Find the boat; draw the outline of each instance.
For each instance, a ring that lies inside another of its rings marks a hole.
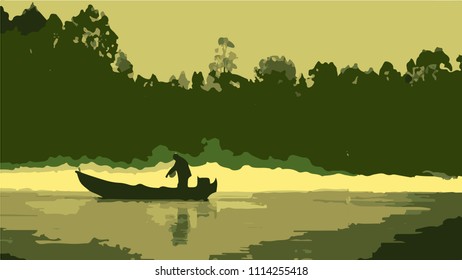
[[[149,187],[141,184],[135,185],[131,185],[123,183],[112,182],[88,175],[80,171],[76,171],[79,180],[82,185],[91,192],[96,194],[105,199],[123,199],[146,200],[171,199],[188,200],[208,200],[209,196],[217,191],[217,180],[211,183],[209,178],[201,178],[197,177],[197,186],[182,190],[177,188],[167,187],[162,186],[157,188]]]

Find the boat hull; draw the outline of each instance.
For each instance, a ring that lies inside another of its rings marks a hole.
[[[182,190],[175,188],[166,187],[152,188],[139,184],[134,186],[122,183],[112,182],[100,179],[86,174],[79,171],[76,171],[80,183],[91,192],[96,194],[105,199],[124,199],[147,200],[167,199],[170,200],[176,199],[185,200],[207,200],[210,195],[216,192],[217,188],[217,179],[212,184],[208,178],[198,178],[198,186]]]

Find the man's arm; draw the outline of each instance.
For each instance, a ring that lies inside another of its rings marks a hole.
[[[169,170],[165,177],[167,178],[169,175],[170,174],[175,171],[177,170],[177,163],[175,163],[173,167]]]
[[[174,167],[172,167],[167,173],[165,177],[167,178],[171,172],[173,172]]]

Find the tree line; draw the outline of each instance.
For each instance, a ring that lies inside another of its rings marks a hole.
[[[45,160],[51,156],[92,157],[104,156],[114,161],[129,162],[135,158],[146,159],[159,144],[179,152],[198,155],[203,149],[202,139],[218,138],[222,147],[238,155],[246,151],[263,160],[270,157],[285,160],[291,155],[305,157],[327,170],[342,170],[357,174],[387,173],[411,176],[423,174],[427,171],[442,172],[451,175],[462,175],[462,156],[460,126],[461,114],[462,56],[457,57],[458,66],[453,66],[442,49],[424,50],[406,65],[407,73],[401,73],[389,62],[385,62],[377,74],[374,70],[362,71],[357,65],[340,69],[333,63],[318,62],[311,70],[297,77],[294,62],[282,56],[272,56],[262,59],[255,68],[255,77],[247,78],[235,74],[237,55],[231,51],[235,45],[229,38],[221,37],[208,73],[194,72],[190,82],[184,73],[167,81],[159,81],[154,74],[150,77],[134,76],[132,64],[118,46],[116,33],[110,27],[108,17],[90,5],[69,21],[63,22],[56,14],[45,19],[34,5],[10,21],[8,13],[1,7],[2,69],[2,162],[20,163]]]

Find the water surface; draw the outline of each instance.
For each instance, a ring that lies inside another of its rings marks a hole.
[[[12,257],[27,259],[248,259],[366,259],[383,255],[381,249],[388,244],[404,243],[398,239],[400,235],[417,236],[422,227],[440,227],[446,220],[462,216],[462,194],[446,193],[361,193],[342,191],[295,193],[215,193],[208,202],[162,201],[137,201],[103,200],[86,193],[1,191],[1,252],[3,258]],[[392,250],[391,258],[401,259],[398,248]],[[441,256],[429,254],[435,258],[451,258],[451,254]]]

